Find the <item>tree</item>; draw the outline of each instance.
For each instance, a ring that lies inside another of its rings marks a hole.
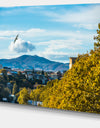
[[[45,86],[41,93],[39,98],[43,103],[43,107],[57,108],[59,109],[70,110],[87,112],[96,113],[100,113],[100,46],[99,48],[100,40],[100,26],[99,29],[97,32],[98,36],[97,34],[96,40],[98,41],[97,44],[97,46],[94,42],[95,49],[88,53],[80,55],[78,57],[72,68],[65,72],[65,73],[62,79],[57,81],[57,80],[50,83],[49,81],[46,87]],[[36,89],[35,91],[37,91]]]
[[[38,88],[36,89],[31,91],[30,96],[31,100],[36,101],[40,101],[40,95],[42,91],[42,88]]]
[[[23,88],[19,93],[19,95],[18,100],[17,100],[19,104],[28,104],[28,101],[30,98],[28,90],[25,88]]]
[[[1,68],[0,73],[3,73],[3,75],[7,76],[7,70],[3,69],[2,69]]]
[[[41,74],[44,75],[44,72],[43,69]]]
[[[3,93],[4,89],[2,84],[0,84],[0,101],[1,101],[3,97]]]
[[[0,84],[0,101],[2,101],[2,98],[8,98],[10,93],[8,88],[6,88],[2,85],[4,84]]]
[[[7,70],[3,69],[2,70],[1,68],[0,73],[3,73],[3,77],[5,82],[7,82]]]
[[[94,48],[95,50],[99,48],[100,48],[100,24],[99,22],[98,27],[97,34],[99,34],[95,37],[93,38],[97,41],[94,43]]]
[[[57,73],[58,78],[59,80],[62,76],[62,74],[59,70]]]
[[[16,83],[13,85],[13,89],[12,93],[14,96],[17,92],[18,93],[19,88],[18,87]]]
[[[34,75],[35,72],[34,67],[32,72]]]
[[[18,75],[21,76],[22,75],[21,71],[18,71]]]

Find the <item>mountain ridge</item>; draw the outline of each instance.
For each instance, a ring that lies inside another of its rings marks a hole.
[[[52,61],[43,57],[42,57],[35,55],[31,56],[33,55],[23,55],[15,58],[9,59],[0,59],[0,64],[2,64],[4,68],[6,66],[12,68],[19,68],[23,70],[26,69],[33,69],[33,66],[36,70],[37,69],[48,71],[64,71],[69,69],[69,63],[65,63],[65,64],[63,63]]]

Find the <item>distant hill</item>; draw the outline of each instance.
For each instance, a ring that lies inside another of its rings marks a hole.
[[[21,56],[16,58],[8,59],[0,59],[0,64],[1,64],[4,66],[2,67],[7,66],[13,68],[19,68],[23,70],[26,69],[33,69],[33,67],[36,69],[41,69],[47,71],[61,71],[68,70],[69,68],[69,63],[64,64],[64,63],[57,62],[53,61],[51,61],[43,57],[40,57],[36,55],[33,56],[29,55],[23,55]]]

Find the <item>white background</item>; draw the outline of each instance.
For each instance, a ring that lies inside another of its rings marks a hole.
[[[39,108],[31,106],[19,105],[3,103],[0,103],[0,128],[99,128],[100,126],[100,115],[94,114],[83,113],[67,111],[60,110],[56,110],[44,108]]]
[[[47,5],[62,4],[73,4],[88,3],[100,3],[100,0],[0,0],[0,6],[23,6],[27,5],[25,6],[30,5]]]
[[[31,106],[17,105],[14,104],[0,103],[0,128],[99,128],[100,126],[100,115],[95,114],[81,113],[68,111],[56,110],[44,108],[39,108]],[[1,0],[0,2],[0,6],[15,6],[32,5],[36,5],[61,4],[67,4],[90,3],[100,3],[100,0],[62,0],[41,0]]]

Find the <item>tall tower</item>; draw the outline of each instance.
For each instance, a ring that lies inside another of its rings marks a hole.
[[[69,69],[71,69],[73,64],[74,64],[76,59],[78,58],[76,57],[70,57]]]

